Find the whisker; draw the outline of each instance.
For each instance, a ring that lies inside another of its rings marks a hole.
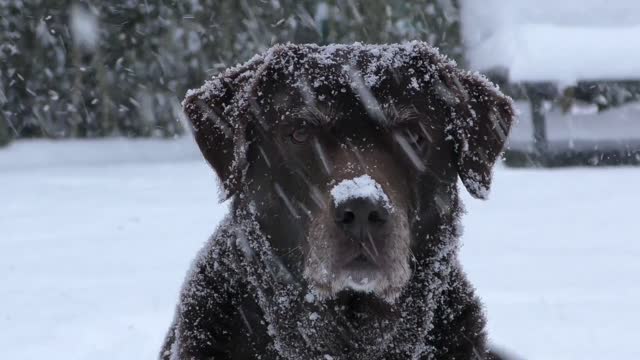
[[[371,235],[369,231],[367,231],[367,237],[374,251],[376,256],[380,256],[379,255],[377,248],[374,243]]]

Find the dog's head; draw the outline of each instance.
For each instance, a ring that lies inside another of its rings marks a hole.
[[[193,125],[196,139],[203,153],[222,181],[226,197],[236,195],[236,206],[254,206],[275,250],[322,295],[331,297],[346,289],[369,292],[391,302],[396,298],[410,278],[412,250],[430,241],[416,236],[434,233],[440,219],[452,214],[457,206],[456,185],[458,175],[473,197],[485,198],[490,188],[492,168],[503,147],[514,116],[512,102],[481,76],[462,71],[431,47],[418,41],[401,45],[373,46],[356,44],[325,47],[310,45],[280,45],[240,66],[229,70],[188,95],[183,106]]]

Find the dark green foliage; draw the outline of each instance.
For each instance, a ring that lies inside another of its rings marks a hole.
[[[380,0],[196,0],[185,1],[169,0],[74,1],[70,0],[0,0],[0,144],[5,133],[19,137],[93,137],[114,135],[133,136],[173,136],[182,133],[180,101],[187,88],[199,86],[206,78],[228,66],[245,60],[278,42],[350,43],[356,41],[382,43],[416,39],[427,40],[458,60],[461,56],[457,0],[384,1]],[[74,22],[85,19],[97,26],[95,41],[85,26],[74,32]]]
[[[2,116],[2,114],[0,114],[0,147],[7,145],[11,139],[10,137],[8,124]]]

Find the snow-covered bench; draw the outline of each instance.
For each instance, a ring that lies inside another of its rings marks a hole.
[[[462,13],[463,36],[467,45],[467,58],[471,67],[486,72],[520,103],[521,121],[514,129],[509,143],[508,162],[515,165],[534,163],[549,166],[573,164],[640,164],[640,45],[640,0],[619,0],[612,2],[597,0],[489,0],[483,1],[463,0]]]

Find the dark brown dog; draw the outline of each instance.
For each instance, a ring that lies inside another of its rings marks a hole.
[[[514,116],[512,102],[483,77],[462,71],[426,43],[416,42],[399,45],[276,46],[240,66],[228,70],[189,94],[183,104],[201,150],[222,181],[225,198],[233,197],[230,214],[202,251],[188,274],[161,359],[493,359],[485,341],[485,323],[480,304],[458,263],[459,218],[462,212],[457,189],[458,175],[471,195],[485,199],[490,186],[492,167],[501,151]]]

